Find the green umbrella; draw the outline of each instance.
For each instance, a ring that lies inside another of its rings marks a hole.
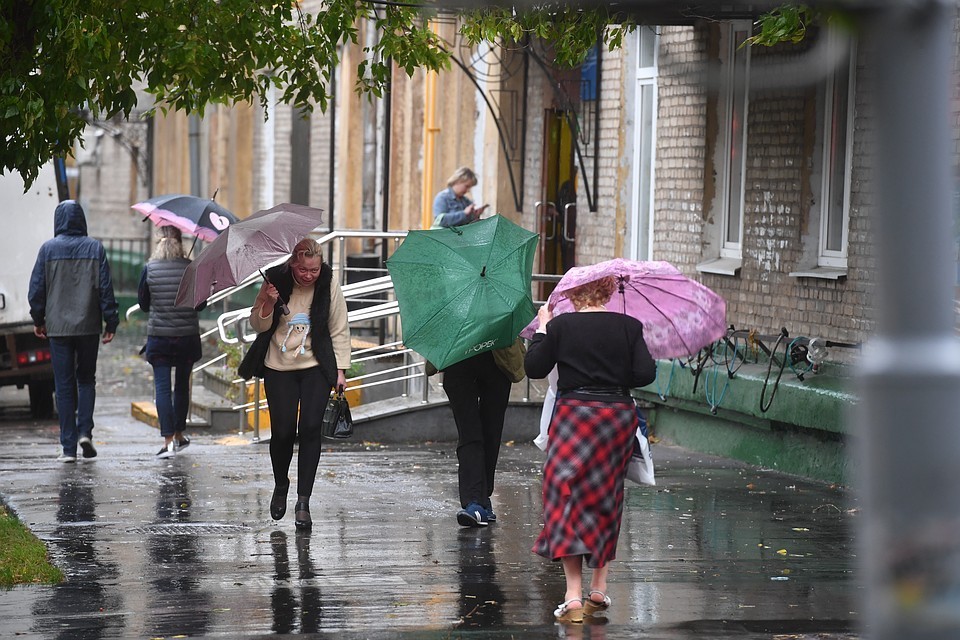
[[[399,305],[404,343],[440,369],[482,352],[510,346],[518,334],[535,315],[531,292],[532,269],[538,236],[498,215],[463,226],[410,232],[387,263]]]

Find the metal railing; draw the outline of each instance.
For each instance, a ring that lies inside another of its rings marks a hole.
[[[375,336],[371,336],[371,342],[364,344],[361,335],[353,336],[359,344],[351,352],[351,362],[361,370],[347,377],[348,390],[370,389],[387,385],[400,385],[399,397],[419,397],[422,404],[430,402],[430,385],[422,356],[403,346],[399,333],[399,307],[394,294],[392,281],[385,268],[351,267],[346,243],[353,238],[375,243],[393,243],[397,246],[406,235],[406,231],[386,232],[355,230],[340,230],[318,237],[317,241],[327,252],[327,261],[332,264],[348,304],[348,319],[352,334],[364,328],[375,327]],[[215,325],[201,334],[202,339],[216,336],[218,346],[218,354],[194,366],[193,373],[197,374],[216,364],[225,362],[231,355],[222,347],[239,347],[241,358],[256,335],[249,324],[250,306],[222,312],[216,319]],[[248,398],[247,387],[253,387],[253,400],[233,404],[230,408],[241,413],[241,433],[245,430],[246,414],[253,413],[253,440],[259,441],[259,412],[269,407],[266,400],[260,398],[260,379],[248,381],[235,377],[228,381],[243,390],[239,397]],[[232,287],[208,298],[208,308],[226,300],[253,285],[259,285],[262,279],[258,272]],[[533,278],[536,283],[560,281],[559,275],[534,274]],[[522,400],[529,401],[532,396],[529,379]],[[125,312],[128,319],[141,309],[135,304]],[[265,269],[283,263],[286,257],[265,265]],[[398,359],[400,363],[381,366],[383,362]]]
[[[110,267],[114,290],[118,293],[128,294],[137,292],[139,280],[143,267],[149,256],[149,240],[144,238],[102,238],[101,241],[105,249]]]

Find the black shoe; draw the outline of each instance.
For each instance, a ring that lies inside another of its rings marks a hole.
[[[97,456],[97,452],[90,437],[84,436],[79,439],[79,446],[82,452],[82,456],[85,458],[93,458]]]
[[[275,520],[280,520],[285,515],[286,509],[286,502],[287,492],[289,488],[289,482],[285,485],[276,485],[271,499],[270,508],[270,515]]]
[[[185,436],[181,439],[176,441],[176,449],[180,450],[184,449],[190,445],[191,441],[189,437]]]
[[[306,501],[302,501],[298,500],[295,506],[295,526],[299,529],[308,529],[312,527],[312,521],[309,509],[309,503]]]

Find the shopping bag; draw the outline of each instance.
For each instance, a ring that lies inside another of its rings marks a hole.
[[[350,438],[353,434],[353,425],[348,402],[345,397],[342,388],[330,396],[324,413],[322,425],[322,436],[332,439],[343,439]]]
[[[546,451],[548,443],[548,432],[550,423],[554,412],[557,387],[558,374],[557,369],[555,366],[548,375],[547,379],[548,383],[548,388],[545,394],[540,420],[540,427],[539,434],[533,442],[541,451]]]
[[[649,445],[647,422],[641,410],[637,407],[638,426],[634,442],[634,449],[628,464],[626,478],[638,484],[655,485],[654,467]]]

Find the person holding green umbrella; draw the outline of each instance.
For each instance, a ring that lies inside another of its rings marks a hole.
[[[458,474],[460,503],[462,507],[457,514],[457,521],[461,526],[482,527],[497,519],[491,503],[494,481],[505,417],[512,383],[497,363],[492,351],[487,351],[444,368],[444,390],[449,400],[458,432],[457,456],[459,465]]]
[[[454,363],[443,370],[443,389],[453,411],[453,419],[457,426],[457,459],[461,509],[457,513],[457,523],[464,527],[484,527],[497,520],[490,498],[493,494],[494,477],[497,471],[497,461],[500,456],[500,442],[503,436],[503,424],[513,382],[501,366],[503,359],[495,357],[497,352],[490,350]],[[470,224],[479,218],[473,217],[460,224]]]
[[[523,378],[521,343],[516,336],[535,313],[530,290],[531,272],[538,236],[498,215],[487,219],[440,229],[411,231],[387,263],[399,303],[404,344],[444,372],[444,388],[451,405],[458,432],[459,492],[461,508],[456,514],[460,526],[483,527],[496,520],[491,501],[502,433],[511,384]]]

